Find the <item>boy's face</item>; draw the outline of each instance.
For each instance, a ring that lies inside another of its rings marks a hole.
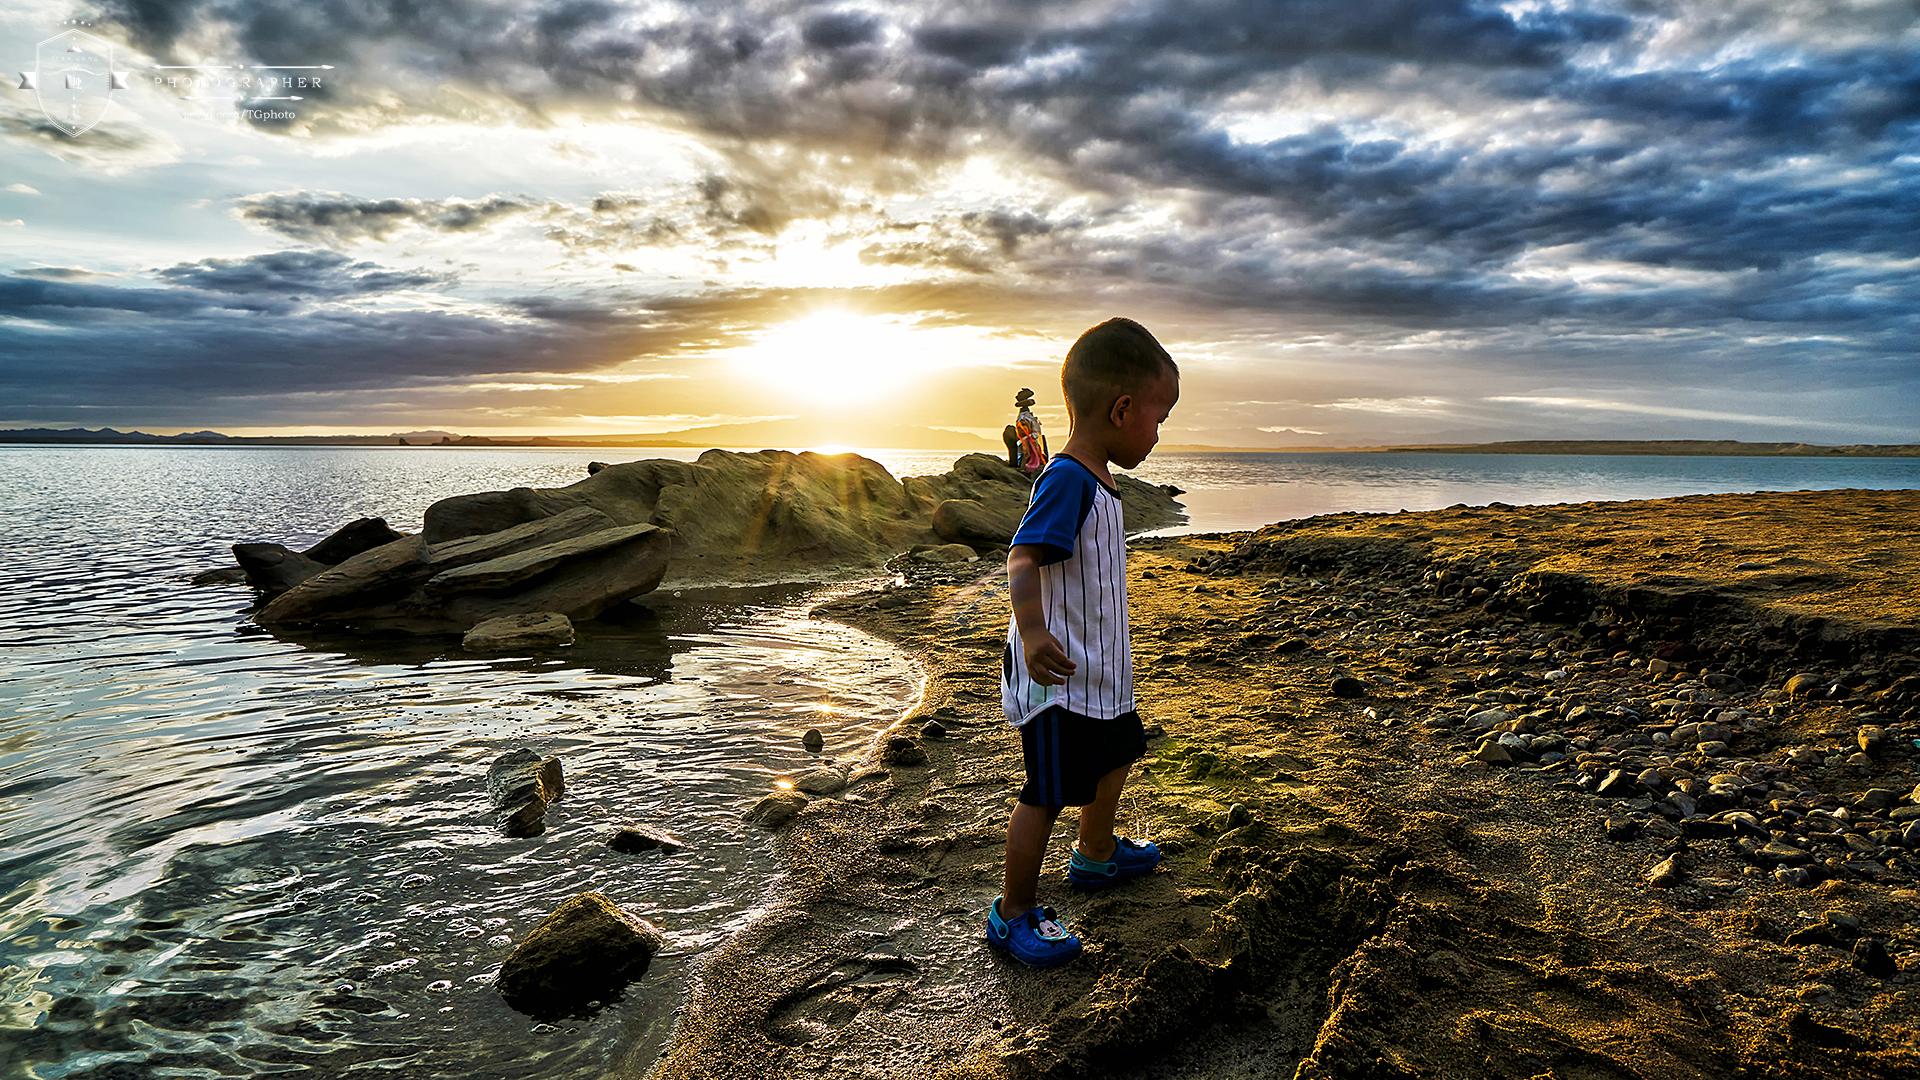
[[[1139,465],[1158,442],[1160,425],[1166,421],[1179,396],[1178,378],[1164,371],[1159,379],[1132,395],[1124,395],[1115,401],[1110,414],[1114,426],[1113,441],[1108,450],[1109,461],[1129,470]]]

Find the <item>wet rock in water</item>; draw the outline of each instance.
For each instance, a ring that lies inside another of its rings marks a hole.
[[[936,545],[918,545],[911,549],[910,556],[913,561],[937,564],[953,564],[979,561],[979,557],[972,547],[959,543],[949,543]]]
[[[574,640],[574,625],[566,616],[555,612],[543,612],[505,616],[481,622],[463,636],[462,647],[468,651],[482,653],[496,653],[558,647],[572,644]]]
[[[327,623],[426,633],[467,631],[487,619],[516,614],[558,612],[574,620],[590,619],[618,603],[654,589],[665,572],[671,534],[649,525],[615,526],[606,515],[586,507],[492,533],[435,544],[411,536],[363,553],[307,579],[275,599],[255,617],[262,625]]]
[[[597,461],[590,461],[587,466],[589,476],[595,475],[609,467],[609,463]]]
[[[245,570],[238,566],[220,567],[200,572],[192,576],[189,583],[196,586],[236,584],[243,584],[247,582],[247,576]]]
[[[570,898],[540,923],[513,950],[501,968],[494,985],[506,1003],[520,1012],[537,1017],[556,1017],[580,1010],[590,1001],[607,999],[643,972],[664,943],[664,936],[655,926],[610,902],[603,894],[589,892]]]
[[[824,737],[818,729],[810,728],[803,735],[801,740],[804,748],[813,751],[820,751],[824,746]]]
[[[1685,869],[1681,862],[1681,857],[1676,854],[1670,856],[1655,866],[1646,876],[1647,885],[1656,888],[1670,888],[1682,883],[1685,878]]]
[[[1897,963],[1881,939],[1863,936],[1853,945],[1851,966],[1874,978],[1887,979],[1900,972]]]
[[[278,544],[266,543],[250,543],[232,545],[234,556],[248,584],[269,596],[278,596],[326,570],[328,566]]]
[[[554,757],[543,759],[531,749],[521,748],[498,756],[490,768],[487,780],[487,792],[496,824],[507,836],[526,837],[540,835],[545,831],[544,816],[550,804],[560,798],[565,791],[560,758]]]
[[[1357,698],[1365,696],[1367,692],[1367,685],[1359,679],[1347,676],[1342,676],[1334,679],[1330,686],[1330,692],[1333,696],[1347,698]]]
[[[898,767],[914,767],[924,765],[928,762],[928,756],[923,748],[911,738],[903,735],[893,735],[888,738],[882,755],[885,764]]]
[[[760,800],[745,814],[745,820],[749,823],[777,829],[788,822],[806,807],[808,800],[805,795],[797,791],[782,790],[771,793]]]
[[[845,790],[848,785],[848,774],[845,769],[826,767],[810,770],[792,778],[793,786],[797,791],[808,795],[821,796],[833,795]]]
[[[321,563],[331,566],[373,549],[403,538],[405,535],[391,528],[382,517],[357,518],[302,553],[307,557]]]
[[[622,826],[614,831],[607,841],[607,846],[617,852],[624,854],[637,854],[657,849],[671,855],[686,849],[684,842],[665,832],[640,826]]]

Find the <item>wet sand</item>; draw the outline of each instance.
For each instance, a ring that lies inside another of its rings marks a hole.
[[[1000,718],[996,674],[1007,614],[1004,575],[913,569],[905,587],[850,598],[820,611],[900,643],[927,671],[923,703],[856,766],[846,792],[812,799],[775,839],[783,869],[765,914],[722,949],[698,984],[659,1077],[1920,1077],[1920,811],[1912,797],[1920,719],[1920,492],[1842,491],[1324,517],[1227,536],[1134,540],[1128,564],[1141,715],[1158,730],[1121,803],[1122,830],[1158,841],[1168,857],[1155,875],[1100,895],[1072,892],[1062,878],[1074,811],[1063,814],[1040,893],[1086,941],[1087,955],[1062,969],[1036,973],[994,956],[979,942],[984,908],[998,892],[1003,831],[1020,773],[1018,741]]]

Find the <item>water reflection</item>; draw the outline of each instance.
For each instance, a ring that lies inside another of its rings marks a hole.
[[[323,1074],[376,1065],[423,1077],[599,1075],[616,1060],[647,1061],[666,1040],[692,964],[741,925],[773,872],[764,837],[739,818],[778,773],[855,752],[917,692],[917,671],[883,644],[805,613],[836,590],[819,587],[708,591],[653,597],[614,626],[583,625],[577,645],[540,655],[479,659],[460,653],[457,638],[274,637],[239,633],[242,589],[183,591],[164,604],[129,600],[125,617],[27,649],[0,720],[0,938],[0,1040],[16,1047],[14,1066],[35,1077],[107,1076],[130,1062],[233,1073],[299,1065]],[[670,936],[647,977],[597,1016],[539,1026],[501,1004],[488,982],[510,944],[567,897],[590,889],[649,914]],[[483,775],[493,756],[521,745],[563,757],[570,787],[541,838],[510,841],[488,826]],[[662,826],[689,842],[685,853],[617,855],[603,839],[626,823]],[[821,755],[805,752],[798,735],[813,726],[828,735]]]

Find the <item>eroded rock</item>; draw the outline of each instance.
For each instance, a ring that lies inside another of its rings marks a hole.
[[[494,984],[504,1000],[518,1011],[536,1017],[560,1016],[582,1009],[589,1001],[608,998],[643,972],[666,939],[657,927],[618,906],[601,893],[589,892],[570,898],[534,928],[514,949],[502,966]]]
[[[501,616],[478,624],[463,637],[462,647],[470,652],[496,653],[570,645],[574,639],[573,623],[564,615],[553,612]]]
[[[496,825],[509,836],[526,837],[539,835],[545,831],[544,816],[549,806],[564,794],[564,784],[560,759],[556,757],[543,759],[531,749],[521,748],[501,755],[491,765],[487,779],[487,791]]]

